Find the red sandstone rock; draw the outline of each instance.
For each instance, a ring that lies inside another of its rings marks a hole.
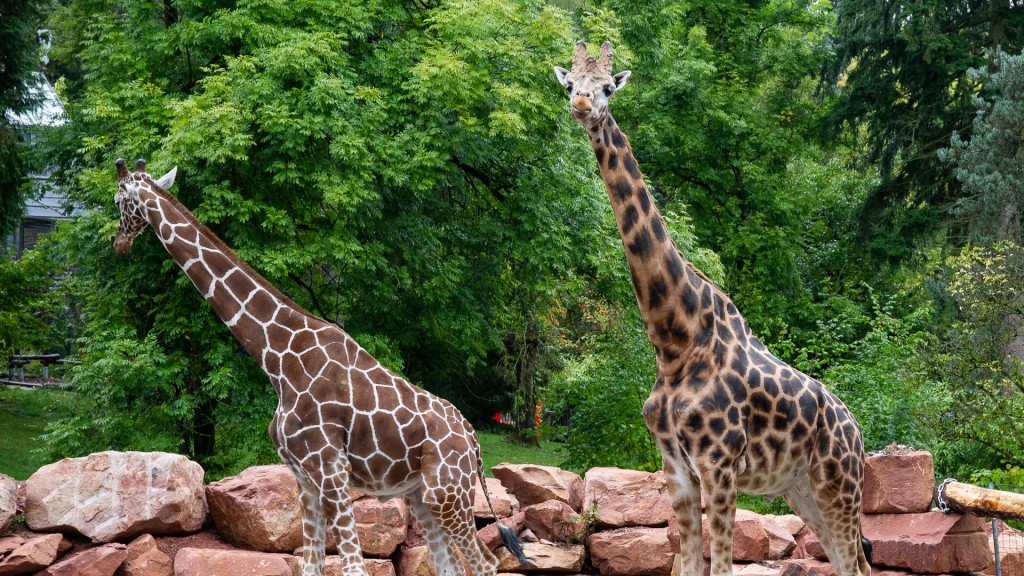
[[[497,478],[486,478],[487,491],[490,495],[494,510],[499,518],[507,518],[519,510],[519,504],[517,499],[509,493]],[[492,523],[494,518],[487,503],[482,485],[477,481],[474,499],[474,519]]]
[[[16,480],[9,476],[0,473],[0,534],[6,533],[16,517],[18,509],[18,485]]]
[[[999,541],[1000,567],[1004,576],[1017,575],[1024,575],[1024,533],[1011,528],[1000,520],[998,529]],[[982,572],[987,576],[994,576],[996,573],[994,564]],[[987,533],[991,543],[991,528],[985,528]]]
[[[596,509],[596,525],[602,528],[615,528],[633,526],[664,526],[675,517],[663,472],[652,473],[615,468],[599,468],[587,470],[584,480],[584,495],[582,510]]]
[[[736,509],[733,539],[733,561],[758,562],[784,559],[796,546],[795,540],[789,532],[776,524],[771,517],[761,515],[745,509]],[[705,558],[710,558],[710,535],[706,515],[702,520],[703,553]]]
[[[180,455],[160,453],[122,452],[102,452],[80,458],[66,459],[42,467],[26,481],[25,521],[31,529],[42,532],[67,531],[82,534],[98,542],[106,542],[133,537],[144,533],[163,534],[194,532],[200,529],[206,517],[206,505],[203,483],[203,470],[199,465]]]
[[[921,513],[929,511],[934,487],[934,468],[932,455],[926,451],[910,451],[900,453],[882,454],[868,457],[865,462],[865,474],[863,488],[863,513],[868,514],[899,513]]]
[[[798,516],[794,514],[788,514],[775,516],[773,518],[776,524],[789,532],[795,538],[802,530],[806,525],[804,521]]]
[[[591,562],[602,576],[669,576],[672,571],[675,555],[669,540],[667,528],[624,528],[596,533],[589,537]]]
[[[782,563],[780,575],[785,576],[838,576],[836,571],[829,562],[812,559],[796,559],[786,561]],[[872,569],[872,576],[878,576],[877,572]]]
[[[768,566],[760,564],[748,564],[746,565],[734,565],[733,570],[734,576],[779,576],[781,572],[781,567]]]
[[[582,568],[586,555],[586,551],[583,545],[563,545],[539,543],[523,543],[524,552],[530,562],[530,566],[522,566],[517,558],[504,548],[498,551],[497,555],[499,562],[498,571],[503,572],[516,572],[565,573],[579,573]]]
[[[126,545],[117,543],[113,543],[87,549],[81,552],[76,553],[38,573],[36,576],[113,576],[127,557]]]
[[[0,538],[0,559],[25,543],[24,538],[14,535]]]
[[[49,566],[71,546],[61,534],[48,534],[31,538],[15,549],[0,562],[0,576],[15,576],[34,573]]]
[[[174,576],[292,576],[293,572],[294,557],[278,554],[238,550],[220,550],[189,548],[181,548],[174,557]]]
[[[772,516],[763,516],[744,509],[737,509],[735,519],[733,541],[733,561],[750,562],[758,562],[783,559],[796,548],[796,541],[788,530],[776,524]],[[710,558],[710,538],[707,515],[702,515],[702,532],[703,554],[705,558]],[[680,546],[678,527],[674,522],[668,526],[670,540],[674,551],[678,551]]]
[[[127,547],[127,557],[115,576],[173,576],[172,559],[166,554],[160,551],[153,536],[147,534],[134,539]]]
[[[525,507],[551,500],[559,500],[569,505],[577,512],[581,510],[583,498],[583,479],[577,474],[554,467],[528,464],[502,464],[491,468],[492,473],[519,501],[520,506]]]
[[[916,573],[934,574],[983,571],[994,562],[989,545],[990,535],[985,533],[983,521],[975,517],[932,512],[920,514],[900,514],[868,515],[863,518],[863,535],[873,542],[873,563],[889,567],[904,568]]]
[[[819,540],[810,527],[805,526],[796,536],[796,546],[790,556],[795,559],[810,559],[827,560],[827,555]]]
[[[229,543],[252,550],[267,552],[291,552],[302,544],[301,517],[298,499],[299,493],[298,484],[292,472],[284,465],[268,465],[248,468],[236,476],[222,479],[207,486],[206,495],[211,514],[219,534]]]
[[[369,576],[396,576],[395,569],[391,561],[382,559],[364,559],[364,564],[367,570]],[[326,558],[324,576],[343,576],[340,560],[338,556],[334,555]]]
[[[487,548],[494,551],[503,545],[496,523],[492,523],[478,530],[478,535]],[[517,534],[521,532],[525,527],[525,516],[524,512],[518,512],[512,516],[501,520],[501,524],[510,528]]]
[[[399,551],[394,565],[397,576],[435,576],[436,572],[427,546],[402,547]]]
[[[585,531],[587,527],[583,526],[580,515],[574,512],[571,507],[563,502],[554,500],[530,506],[523,509],[525,526],[538,538],[559,543],[578,543],[586,536]]]
[[[409,513],[403,498],[392,498],[382,503],[373,497],[366,497],[355,501],[353,506],[361,548],[364,556],[385,558],[391,556],[400,544],[406,541]],[[333,537],[328,540],[334,548],[337,544]]]

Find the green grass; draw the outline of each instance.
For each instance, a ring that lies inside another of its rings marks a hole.
[[[517,464],[535,464],[562,467],[567,455],[561,444],[548,441],[541,441],[539,447],[535,447],[507,441],[506,435],[499,433],[478,431],[477,433],[481,446],[484,468],[488,476],[492,476],[490,470],[493,466],[504,463]]]
[[[0,387],[0,472],[19,480],[25,480],[41,466],[49,463],[35,452],[41,444],[40,437],[44,432],[47,424],[55,414],[68,409],[70,400],[67,392],[46,389],[26,390]],[[537,447],[507,441],[505,434],[493,432],[478,432],[485,469],[489,477],[491,467],[503,463],[522,464],[527,463],[562,467],[567,455],[562,444],[543,440]]]
[[[68,404],[67,392],[40,389],[34,390],[26,390],[0,387],[0,472],[19,480],[25,480],[41,466],[47,464],[34,450],[41,445],[40,437],[56,408]]]

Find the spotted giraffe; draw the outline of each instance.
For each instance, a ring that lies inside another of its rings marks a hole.
[[[732,542],[737,490],[770,496],[780,495],[815,532],[840,576],[869,576],[870,543],[862,539],[860,517],[864,455],[859,425],[843,403],[819,382],[784,363],[768,351],[750,329],[729,297],[684,257],[673,242],[647,188],[625,134],[618,127],[608,107],[609,98],[626,83],[630,70],[613,75],[611,43],[604,43],[598,58],[588,56],[584,42],[576,44],[571,71],[555,66],[556,77],[569,93],[571,115],[588,133],[618,225],[644,326],[656,352],[657,377],[642,414],[660,449],[681,537],[681,575],[702,576],[705,569],[702,551],[701,494],[706,502],[709,526],[712,576],[732,575]]]
[[[119,187],[114,200],[122,213],[113,248],[119,253],[127,253],[137,235],[148,225],[243,347],[265,372],[280,399],[268,431],[282,459],[299,481],[303,536],[302,576],[322,576],[328,528],[336,534],[343,575],[366,576],[352,509],[350,489],[355,488],[381,499],[402,496],[425,535],[438,576],[462,576],[465,572],[455,548],[459,548],[474,576],[494,576],[499,562],[477,537],[473,514],[473,495],[477,478],[485,487],[479,442],[471,425],[452,404],[392,374],[338,326],[311,315],[265,280],[238,257],[168,191],[175,179],[176,168],[156,181],[145,170],[145,163],[139,160],[133,173],[120,158],[116,163]],[[504,545],[527,564],[516,534],[498,523]]]

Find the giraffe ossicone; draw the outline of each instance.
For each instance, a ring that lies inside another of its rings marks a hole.
[[[115,162],[119,182],[115,200],[121,215],[113,248],[126,254],[138,234],[148,225],[233,334],[266,373],[280,400],[268,430],[279,454],[298,479],[303,531],[302,576],[323,576],[328,529],[336,533],[343,575],[366,576],[353,514],[350,488],[385,499],[401,495],[424,533],[438,576],[464,576],[460,550],[474,576],[494,576],[499,562],[478,538],[473,515],[473,492],[479,479],[489,506],[479,444],[472,426],[451,403],[415,386],[385,368],[338,326],[311,315],[264,279],[236,255],[167,190],[175,181],[176,167],[159,179],[151,178],[140,159],[132,172],[121,158]],[[515,532],[497,522],[504,545],[526,566],[527,560]]]
[[[710,536],[711,576],[732,576],[732,543],[737,491],[782,497],[817,535],[839,576],[870,576],[870,543],[862,537],[860,518],[864,457],[860,427],[842,402],[820,383],[779,360],[756,338],[729,297],[691,264],[674,244],[647,187],[627,139],[607,108],[610,97],[625,85],[629,71],[612,75],[612,47],[607,41],[596,58],[587,55],[586,43],[576,43],[571,71],[555,66],[555,75],[569,94],[571,116],[586,128],[616,217],[644,326],[656,352],[657,377],[643,410],[643,418],[659,447],[680,532],[681,576],[703,576],[701,494],[706,502]]]

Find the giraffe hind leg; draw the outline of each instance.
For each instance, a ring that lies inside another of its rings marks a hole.
[[[465,572],[458,555],[449,536],[440,526],[433,515],[424,502],[421,494],[417,492],[405,496],[405,500],[412,514],[423,533],[435,568],[436,576],[465,576]]]
[[[663,466],[673,509],[676,515],[680,536],[680,576],[703,576],[710,565],[704,562],[701,519],[700,482],[693,474],[688,465],[663,458]]]
[[[868,551],[859,532],[859,517],[851,518],[849,514],[844,513],[845,508],[840,497],[832,494],[827,487],[814,487],[809,479],[784,493],[785,500],[815,533],[823,547],[838,576],[869,576],[870,568],[867,558]],[[853,514],[859,514],[859,510]]]
[[[472,509],[471,484],[468,478],[465,482],[455,483],[445,487],[425,488],[423,494],[424,502],[431,515],[439,527],[460,550],[474,576],[492,576],[497,573],[498,563],[497,559],[483,544],[477,535]]]

